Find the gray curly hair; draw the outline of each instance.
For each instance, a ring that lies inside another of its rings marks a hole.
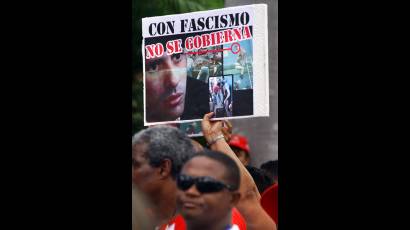
[[[148,160],[150,165],[154,167],[159,167],[163,160],[168,159],[172,162],[171,175],[174,180],[180,171],[184,163],[195,154],[194,148],[189,137],[188,137],[181,131],[177,128],[165,125],[160,125],[158,126],[152,127],[142,130],[134,135],[132,139],[132,144],[133,150],[136,145],[142,144],[146,145],[146,149],[145,154]]]

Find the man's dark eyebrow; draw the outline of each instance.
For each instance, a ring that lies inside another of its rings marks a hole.
[[[149,62],[158,61],[156,62],[163,61],[165,59],[166,55],[165,54],[160,57],[156,57],[149,59],[145,59],[145,62]]]
[[[180,52],[182,53],[175,53],[170,56],[174,56],[179,55],[188,57],[188,55],[184,52]],[[192,58],[192,57],[191,56],[191,58]]]
[[[164,58],[164,56],[160,56],[162,57],[150,58],[152,59],[147,59],[146,62],[158,62],[163,60]]]
[[[145,66],[148,67],[151,65],[155,64],[159,65],[160,63],[164,61],[164,60],[161,56],[161,58],[150,59],[145,62]]]

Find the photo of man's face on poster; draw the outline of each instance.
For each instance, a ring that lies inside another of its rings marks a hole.
[[[208,98],[207,83],[196,76],[203,76],[203,73],[200,73],[194,68],[196,63],[193,63],[192,57],[182,44],[181,46],[182,50],[178,53],[169,54],[165,51],[162,56],[155,56],[145,57],[145,111],[146,121],[150,123],[161,122],[179,122],[187,120],[201,119],[208,110]],[[175,36],[164,36],[166,37],[145,39],[146,45],[161,44],[166,48],[166,42],[175,38]],[[181,35],[177,35],[183,43],[185,37]],[[191,74],[195,73],[195,77]]]
[[[148,122],[171,121],[179,119],[184,110],[186,94],[187,70],[187,62],[186,55],[183,53],[168,55],[166,53],[161,57],[157,58],[147,59],[145,63],[145,71],[146,75],[145,79],[146,95],[146,118]]]

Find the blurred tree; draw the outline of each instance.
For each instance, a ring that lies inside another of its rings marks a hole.
[[[142,42],[142,23],[141,19],[144,17],[159,16],[163,15],[183,13],[206,10],[215,9],[224,7],[224,0],[132,0],[132,50],[133,48],[132,57],[133,76],[132,87],[132,131],[133,133],[137,132],[143,128],[143,101],[142,56],[141,44]]]

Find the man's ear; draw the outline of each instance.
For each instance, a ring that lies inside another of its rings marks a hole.
[[[249,153],[248,153],[244,151],[243,154],[245,154],[245,156],[246,160],[245,165],[248,165],[250,162],[250,157]]]
[[[171,176],[172,167],[172,163],[170,159],[164,159],[161,163],[159,167],[160,169],[160,175],[161,179],[165,179],[169,177],[170,176]]]
[[[241,195],[238,191],[234,191],[236,192],[231,192],[232,196],[231,200],[231,204],[233,207],[237,205],[240,199]]]

